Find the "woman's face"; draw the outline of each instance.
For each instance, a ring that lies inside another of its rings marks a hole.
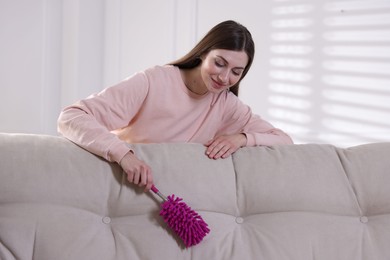
[[[215,49],[206,54],[202,59],[201,68],[201,76],[207,90],[214,93],[218,93],[228,89],[239,81],[246,66],[248,62],[248,58],[247,54],[243,51],[235,51],[220,49]]]

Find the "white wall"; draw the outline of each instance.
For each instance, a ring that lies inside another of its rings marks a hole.
[[[252,69],[242,84],[241,98],[252,107],[255,112],[291,134],[298,143],[315,142],[346,146],[379,141],[390,141],[390,0],[350,0],[338,1],[320,0],[316,1],[304,0],[244,0],[240,2],[229,0],[144,0],[0,0],[0,84],[2,92],[0,99],[0,132],[16,132],[56,134],[56,119],[62,107],[114,83],[135,72],[156,64],[165,64],[184,54],[215,24],[226,19],[234,19],[246,25],[252,33],[256,43],[256,57]]]
[[[45,5],[36,1],[8,1],[0,0],[0,85],[1,89],[0,104],[0,131],[11,132],[15,131],[32,132],[45,132],[52,131],[52,127],[49,123],[53,118],[58,109],[59,90],[58,88],[60,75],[58,71],[60,67],[60,35],[56,29],[60,26],[61,18],[53,7],[55,0]]]

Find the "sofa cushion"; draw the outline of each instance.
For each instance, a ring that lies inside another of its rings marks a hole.
[[[180,197],[204,218],[212,230],[199,245],[186,249],[181,241],[165,224],[159,215],[161,199],[151,193],[144,193],[141,188],[128,183],[120,167],[87,152],[64,138],[44,135],[0,134],[0,259],[222,259],[297,259],[301,260],[310,259],[390,259],[390,249],[387,245],[390,240],[390,160],[390,143],[371,144],[345,149],[316,144],[243,148],[225,160],[211,160],[204,155],[205,147],[199,144],[134,144],[134,152],[151,166],[156,186],[166,195],[174,194]]]

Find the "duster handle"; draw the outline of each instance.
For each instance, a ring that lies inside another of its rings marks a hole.
[[[166,196],[164,195],[153,185],[151,188],[151,191],[155,193],[157,195],[163,200],[166,201],[168,200]]]

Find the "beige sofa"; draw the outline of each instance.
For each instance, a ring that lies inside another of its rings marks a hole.
[[[226,160],[209,160],[204,154],[205,148],[198,144],[161,144],[135,145],[135,152],[152,166],[156,186],[167,195],[174,194],[183,198],[185,202],[200,214],[209,225],[211,231],[199,245],[186,249],[178,238],[166,225],[158,214],[160,209],[160,198],[128,183],[120,168],[89,153],[63,138],[39,135],[0,134],[0,259],[5,260],[17,259],[58,260],[165,259],[189,259],[212,260],[218,259],[313,260],[390,260],[390,143],[371,144],[345,149],[313,144],[272,147],[243,148]]]

